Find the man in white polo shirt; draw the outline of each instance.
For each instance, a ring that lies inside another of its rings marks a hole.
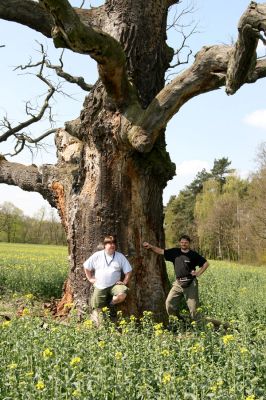
[[[127,288],[132,272],[131,266],[125,256],[121,253],[116,251],[116,240],[114,236],[106,236],[104,239],[104,249],[96,252],[83,263],[86,276],[90,283],[94,285],[94,290],[92,298],[92,308],[96,310],[106,306],[111,307],[124,301],[127,295],[128,288]],[[124,275],[123,281],[121,281],[121,271]]]

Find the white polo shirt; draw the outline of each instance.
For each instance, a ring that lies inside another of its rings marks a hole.
[[[96,252],[91,256],[84,262],[84,268],[94,272],[96,281],[95,280],[95,285],[98,289],[102,289],[113,286],[115,283],[121,279],[121,270],[125,274],[133,270],[125,256],[121,253],[115,251],[111,256],[106,253],[104,249]]]

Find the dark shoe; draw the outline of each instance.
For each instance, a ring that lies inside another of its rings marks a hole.
[[[110,316],[111,318],[115,318],[117,314],[116,310],[116,306],[112,303],[110,303],[109,306],[109,310]]]

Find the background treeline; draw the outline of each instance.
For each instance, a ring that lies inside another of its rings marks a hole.
[[[41,208],[34,218],[24,215],[23,211],[16,207],[11,202],[5,202],[0,205],[0,241],[8,242],[25,243],[47,244],[64,245],[66,244],[66,238],[65,233],[61,224],[58,220],[55,210],[52,209],[48,216],[45,208]]]
[[[177,244],[179,235],[186,232],[193,238],[193,247],[199,250],[207,257],[213,259],[224,259],[255,263],[266,263],[266,142],[261,145],[257,158],[258,169],[246,179],[240,178],[231,167],[231,163],[226,157],[214,161],[213,167],[209,173],[204,169],[198,173],[193,181],[175,196],[171,197],[165,209],[165,223],[166,245],[169,247]]]

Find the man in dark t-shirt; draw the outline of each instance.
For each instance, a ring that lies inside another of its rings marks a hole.
[[[197,319],[197,309],[199,306],[198,283],[197,278],[199,276],[207,269],[209,265],[206,259],[196,252],[190,249],[190,238],[186,235],[182,235],[179,240],[180,247],[165,250],[158,247],[154,246],[147,242],[144,242],[143,245],[146,249],[150,249],[158,254],[164,255],[166,261],[171,261],[174,266],[176,278],[166,300],[166,308],[168,315],[178,315],[179,308],[181,299],[184,295],[192,319]],[[201,267],[197,270],[196,272],[196,267]]]

